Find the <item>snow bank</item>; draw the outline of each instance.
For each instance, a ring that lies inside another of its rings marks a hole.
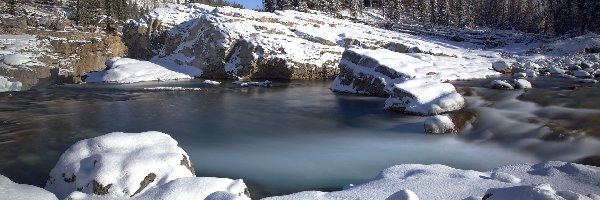
[[[180,178],[156,187],[150,188],[142,194],[131,197],[118,197],[105,195],[101,196],[79,192],[75,192],[69,195],[68,199],[77,200],[118,200],[122,199],[141,200],[154,200],[158,199],[165,200],[169,199],[178,200],[196,199],[217,200],[250,200],[248,191],[242,179],[234,180],[224,178],[202,177],[189,177],[187,178]]]
[[[542,197],[538,199],[565,199],[569,200],[582,199],[598,199],[598,184],[600,184],[600,168],[596,167],[562,162],[552,161],[535,165],[523,164],[500,167],[487,172],[480,172],[469,170],[461,170],[442,165],[424,165],[408,164],[394,166],[384,170],[372,181],[356,186],[347,188],[342,191],[330,192],[308,191],[284,196],[265,198],[269,200],[313,199],[396,199],[398,193],[414,192],[414,197],[408,199],[416,199],[416,195],[420,199],[450,199],[454,200],[471,199],[483,199],[484,195],[488,199],[537,199],[533,197]]]
[[[143,61],[127,58],[117,58],[119,57],[110,59],[106,63],[108,68],[104,70],[105,71],[89,73],[87,79],[86,77],[85,82],[90,83],[108,82],[115,83],[131,83],[149,81],[180,80],[181,79],[191,79],[200,73],[198,69],[176,66],[164,67],[147,61]]]
[[[580,36],[566,39],[558,40],[548,44],[543,45],[541,48],[546,51],[546,53],[554,54],[559,55],[571,54],[583,52],[587,50],[594,49],[600,49],[600,36],[594,33],[590,33],[585,35]]]
[[[0,76],[0,92],[15,91],[20,91],[22,87],[22,83],[18,81],[13,82],[9,81],[6,77],[2,76]]]
[[[15,200],[57,200],[55,195],[41,188],[36,187],[31,185],[22,184],[18,184],[13,182],[5,176],[0,175],[0,199]]]
[[[415,79],[396,84],[392,87],[390,96],[385,103],[384,109],[404,112],[413,114],[428,115],[434,115],[447,112],[461,109],[465,104],[464,98],[460,94],[456,92],[455,88],[451,83],[428,82],[421,79]]]
[[[150,188],[162,185],[179,178],[194,176],[194,171],[186,152],[178,146],[176,141],[166,134],[158,132],[130,133],[116,132],[77,142],[64,152],[51,172],[45,188],[57,195],[61,200],[74,191],[80,191],[87,194],[105,195],[127,197],[142,193]]]

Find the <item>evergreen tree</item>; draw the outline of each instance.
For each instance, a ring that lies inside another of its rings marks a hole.
[[[263,0],[263,6],[265,11],[269,12],[273,12],[277,9],[276,8],[275,4],[273,0]]]
[[[290,0],[277,0],[277,8],[280,10],[288,10],[293,8],[292,3]]]

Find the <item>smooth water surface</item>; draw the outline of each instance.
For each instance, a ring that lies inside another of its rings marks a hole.
[[[189,154],[199,176],[214,176],[232,178],[243,178],[251,187],[254,197],[284,194],[308,189],[327,190],[339,189],[346,185],[363,183],[375,177],[380,170],[396,164],[412,163],[427,164],[439,163],[462,169],[488,170],[499,165],[554,159],[567,159],[561,155],[554,156],[551,152],[573,146],[569,143],[560,142],[561,148],[553,148],[550,152],[531,150],[522,146],[514,147],[499,142],[485,141],[468,133],[460,136],[425,135],[423,129],[424,117],[410,116],[381,110],[386,98],[336,94],[329,90],[330,81],[302,81],[287,83],[275,83],[272,88],[250,87],[246,88],[228,84],[217,86],[204,85],[199,81],[191,81],[126,85],[84,85],[62,86],[42,90],[0,95],[0,173],[17,182],[43,186],[48,174],[62,152],[75,142],[79,140],[111,132],[130,132],[159,131],[171,134]],[[142,88],[156,86],[202,87],[203,91],[147,91]],[[569,151],[569,155],[583,156],[591,152],[589,148]],[[596,144],[594,140],[587,146]]]

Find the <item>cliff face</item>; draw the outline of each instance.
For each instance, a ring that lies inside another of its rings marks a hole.
[[[405,34],[385,30],[333,18],[317,13],[305,13],[293,11],[281,11],[269,13],[226,7],[216,8],[199,4],[176,5],[171,3],[164,8],[156,9],[126,25],[123,30],[123,40],[128,47],[129,57],[151,61],[163,65],[176,65],[197,67],[202,70],[201,78],[234,78],[307,79],[331,78],[339,73],[338,64],[345,48],[350,46],[370,49],[387,48],[404,53],[415,51],[434,52],[441,51],[432,43],[406,38]]]
[[[107,33],[95,27],[87,27],[77,26],[68,20],[65,15],[54,8],[42,8],[27,4],[20,4],[19,11],[16,15],[4,14],[0,16],[0,58],[8,56],[13,58],[20,57],[22,62],[6,62],[6,59],[0,59],[0,76],[5,76],[11,81],[17,81],[23,84],[22,90],[26,90],[39,84],[56,83],[77,83],[81,81],[81,76],[92,71],[99,71],[105,68],[105,61],[112,57],[125,55],[127,50],[120,37],[116,35]]]

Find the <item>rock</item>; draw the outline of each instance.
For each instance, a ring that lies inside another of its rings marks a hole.
[[[431,134],[440,134],[457,133],[457,131],[453,122],[449,115],[435,115],[437,116],[432,116],[427,118],[424,123],[425,132]]]
[[[419,198],[413,191],[406,189],[405,190],[401,190],[389,196],[386,200],[419,200]]]
[[[511,73],[511,71],[512,67],[508,65],[505,61],[499,61],[492,63],[492,68],[496,71],[502,73]]]
[[[568,67],[567,68],[567,69],[572,70],[581,70],[582,68],[580,66],[576,65],[572,65]]]
[[[592,68],[590,67],[595,66],[590,62],[582,62],[580,65],[582,69]]]
[[[18,184],[13,182],[5,176],[0,175],[0,198],[10,200],[58,200],[55,195],[41,188],[35,186],[23,184]]]
[[[407,53],[410,47],[407,46],[403,44],[392,42],[389,43],[384,46],[388,50],[400,53]]]
[[[524,64],[524,68],[527,69],[532,69],[532,70],[541,68],[540,65],[537,64],[533,62],[528,62]]]
[[[44,79],[50,77],[50,69],[47,65],[43,63],[20,54],[7,54],[9,55],[0,56],[0,76],[11,77],[10,79],[4,78],[5,80],[0,81],[0,82],[4,83],[5,88],[13,88],[8,91],[15,91],[15,89],[22,90],[27,90],[33,87],[38,84],[40,79]]]
[[[594,155],[596,156],[591,156],[583,158],[576,162],[585,165],[600,167],[600,155]]]
[[[532,69],[528,69],[527,68],[526,73],[528,77],[536,77],[538,76],[538,72],[535,70]]]
[[[514,88],[517,89],[530,89],[532,88],[532,84],[528,81],[524,79],[514,79],[513,81],[514,85]]]
[[[449,83],[443,83],[429,82],[422,80],[409,80],[392,86],[390,97],[386,101],[384,109],[388,110],[420,115],[435,115],[461,109],[465,104],[464,98],[460,94],[456,92],[455,87]]]
[[[591,74],[583,70],[578,70],[573,72],[573,76],[580,78],[587,78],[592,77],[589,75]]]
[[[374,50],[358,49],[347,49],[343,54],[339,65],[340,73],[330,88],[336,92],[353,93],[370,95],[375,96],[383,96],[388,95],[388,89],[394,82],[401,82],[416,75],[415,68],[427,64],[420,60],[407,55],[398,53],[385,49]],[[397,62],[393,61],[397,59]]]
[[[187,153],[177,145],[176,141],[166,134],[158,132],[146,132],[142,133],[111,133],[77,142],[62,154],[57,163],[50,173],[45,189],[52,192],[62,199],[76,190],[87,194],[106,195],[121,197],[130,197],[143,193],[149,188],[156,187],[178,178],[193,177],[195,173],[180,161],[188,158]]]
[[[552,66],[549,68],[549,72],[552,74],[564,74],[565,72],[566,71],[556,66]]]
[[[504,80],[494,80],[490,82],[490,87],[493,89],[497,89],[510,90],[514,89],[514,87],[506,81]]]
[[[529,75],[528,74],[523,72],[519,73],[514,73],[513,71],[512,76],[512,77],[517,78],[525,78]]]
[[[21,91],[22,85],[22,83],[18,81],[13,82],[9,81],[6,77],[2,76],[0,76],[0,92],[15,91]]]

